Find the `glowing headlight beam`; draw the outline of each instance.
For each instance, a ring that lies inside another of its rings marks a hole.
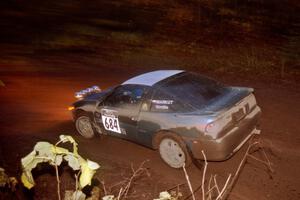
[[[68,109],[70,111],[74,110],[76,108],[73,106],[69,106]]]

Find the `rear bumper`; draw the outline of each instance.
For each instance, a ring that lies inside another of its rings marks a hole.
[[[213,140],[206,140],[196,139],[187,141],[188,146],[192,154],[195,159],[204,159],[201,152],[203,149],[208,161],[220,161],[225,160],[232,156],[236,152],[255,134],[260,134],[260,132],[257,128],[261,114],[261,109],[257,106],[253,111],[242,120],[232,129],[220,138]]]

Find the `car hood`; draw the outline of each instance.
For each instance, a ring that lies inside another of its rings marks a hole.
[[[101,100],[105,95],[105,93],[103,92],[99,92],[101,93],[94,93],[87,96],[82,100],[90,101],[93,100],[91,101],[96,100]]]

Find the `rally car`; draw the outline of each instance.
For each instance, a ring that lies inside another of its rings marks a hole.
[[[78,100],[72,106],[72,113],[77,131],[81,135],[86,138],[91,138],[96,134],[105,134],[126,139],[145,146],[158,150],[163,161],[174,169],[189,165],[192,160],[204,160],[202,149],[208,161],[219,161],[226,160],[238,150],[252,135],[261,133],[258,127],[261,111],[257,104],[252,88],[226,86],[214,80],[198,74],[181,70],[159,70],[142,74],[128,80],[117,86],[102,91],[99,87],[95,86],[76,93]]]

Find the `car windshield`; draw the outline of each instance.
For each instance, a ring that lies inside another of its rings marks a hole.
[[[161,89],[170,95],[179,100],[197,109],[203,108],[207,104],[221,96],[227,91],[226,87],[220,83],[216,81],[200,75],[193,73],[189,73],[185,72],[165,80],[161,85]]]

